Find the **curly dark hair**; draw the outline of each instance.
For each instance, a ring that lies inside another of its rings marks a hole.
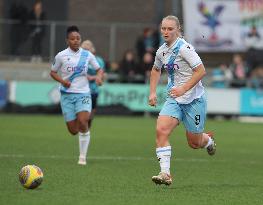
[[[73,25],[71,27],[70,25],[67,29],[66,34],[67,39],[69,35],[71,32],[78,32],[79,34],[79,28],[77,26]]]

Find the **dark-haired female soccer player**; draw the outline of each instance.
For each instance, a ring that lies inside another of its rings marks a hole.
[[[96,84],[101,85],[103,81],[103,71],[100,67],[94,55],[90,52],[81,48],[80,46],[81,42],[81,37],[79,30],[77,26],[71,26],[67,28],[66,36],[66,40],[68,47],[64,50],[60,52],[56,55],[53,63],[51,69],[50,75],[52,78],[60,83],[61,101],[61,106],[62,110],[66,123],[69,132],[73,135],[79,134],[79,150],[80,152],[78,164],[82,165],[86,165],[86,157],[89,143],[90,139],[90,134],[88,128],[88,123],[91,110],[91,98],[88,79],[87,76],[87,71],[90,63],[97,72],[96,79]]]

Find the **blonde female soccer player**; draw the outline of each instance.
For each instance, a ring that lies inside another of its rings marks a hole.
[[[100,85],[102,84],[103,72],[98,63],[94,55],[90,52],[81,48],[80,46],[81,42],[81,36],[78,27],[74,26],[67,27],[66,37],[66,41],[69,47],[58,53],[55,57],[54,62],[52,65],[50,74],[52,78],[60,83],[61,101],[61,106],[62,110],[66,123],[69,132],[73,135],[79,134],[79,152],[80,152],[78,164],[82,165],[86,165],[86,157],[90,139],[90,135],[88,127],[88,123],[92,105],[88,79],[87,74],[88,68],[90,63],[97,72],[96,79],[96,83]]]
[[[90,117],[89,122],[89,130],[91,127],[94,116],[96,112],[97,106],[97,101],[99,94],[99,88],[96,82],[95,83],[96,77],[96,72],[92,67],[92,65],[90,65],[90,67],[88,70],[88,74],[89,84],[92,102],[92,108]],[[82,48],[90,51],[95,57],[101,69],[102,69],[104,73],[103,77],[104,76],[106,75],[105,70],[105,63],[103,59],[100,56],[96,55],[96,49],[92,41],[88,40],[83,41],[81,45]]]
[[[156,132],[156,154],[160,164],[161,172],[156,176],[152,176],[152,181],[158,184],[163,184],[170,185],[172,182],[172,178],[170,174],[170,168],[171,146],[169,142],[169,137],[173,130],[178,126],[181,121],[184,125],[186,130],[186,136],[190,147],[194,149],[202,148],[206,148],[209,155],[215,154],[216,146],[211,134],[204,133],[204,128],[206,117],[206,101],[204,88],[202,84],[201,79],[205,76],[206,72],[203,64],[200,58],[192,46],[181,37],[180,26],[178,18],[174,16],[167,16],[162,20],[161,27],[161,32],[165,42],[157,51],[154,64],[151,72],[150,81],[149,105],[156,106],[157,102],[156,88],[159,80],[162,68],[166,70],[168,75],[168,80],[167,89],[168,95],[165,103],[159,114],[157,121]]]

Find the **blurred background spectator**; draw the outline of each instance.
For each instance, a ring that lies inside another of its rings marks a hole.
[[[246,62],[244,61],[242,56],[239,54],[234,54],[233,57],[232,63],[230,64],[230,68],[232,72],[233,76],[233,79],[231,83],[231,87],[235,87],[239,88],[240,87],[245,87],[246,85],[249,72],[249,69]]]
[[[259,89],[263,89],[263,65],[259,65],[261,66],[256,67],[251,73],[250,77],[248,81],[248,86],[251,88]]]
[[[107,80],[106,78],[107,82],[113,83],[112,82],[118,83],[119,81],[120,83],[120,74],[119,76],[120,71],[119,69],[120,67],[118,62],[114,61],[111,62],[110,63],[109,61],[108,66],[106,66],[106,68],[108,67],[109,68],[105,70],[107,70]]]
[[[139,62],[142,62],[144,54],[147,52],[151,52],[153,54],[156,52],[159,46],[159,32],[156,30],[152,28],[148,28],[148,27],[143,30],[143,35],[138,37],[136,45]]]
[[[45,26],[42,21],[46,20],[46,15],[42,7],[42,1],[40,0],[36,0],[31,11],[29,15],[29,20],[31,21],[30,28],[30,36],[32,43],[32,48],[31,53],[32,57],[31,58],[31,62],[41,62],[42,60],[42,42],[44,37],[45,31]]]
[[[126,83],[130,83],[135,82],[138,80],[136,79],[138,72],[138,63],[137,63],[135,54],[133,50],[127,50],[124,54],[122,59],[120,63],[119,62],[120,67],[119,70],[121,82]]]
[[[10,34],[10,47],[11,55],[17,60],[19,60],[19,57],[21,54],[20,48],[22,47],[27,38],[28,34],[28,29],[27,25],[28,17],[28,10],[25,5],[23,1],[18,1],[20,2],[14,1],[11,5],[9,12],[9,16],[11,20],[15,21],[11,23]]]
[[[211,86],[217,88],[227,88],[231,82],[233,78],[232,72],[226,64],[220,64],[219,67],[213,68],[211,75]]]
[[[150,75],[151,70],[153,65],[154,59],[152,52],[146,51],[148,52],[144,53],[143,57],[142,62],[141,61],[139,65],[139,69],[138,73],[142,75],[144,78],[146,83],[148,83]]]
[[[263,45],[260,44],[261,39],[262,37],[259,33],[256,26],[254,25],[252,25],[250,30],[247,34],[244,41],[245,45],[247,49],[247,54],[246,59],[247,57],[248,66],[250,67],[250,71],[251,71],[261,64],[263,64],[263,57],[262,59],[263,53]]]

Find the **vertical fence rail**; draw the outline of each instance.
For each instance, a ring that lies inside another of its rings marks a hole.
[[[53,20],[53,22],[51,22],[50,27],[50,39],[49,54],[49,59],[50,63],[54,58],[55,54],[55,49],[56,33],[56,24]]]
[[[111,62],[115,60],[116,60],[116,52],[115,54],[116,50],[116,24],[112,24],[110,27],[110,34],[109,49],[109,59]]]

